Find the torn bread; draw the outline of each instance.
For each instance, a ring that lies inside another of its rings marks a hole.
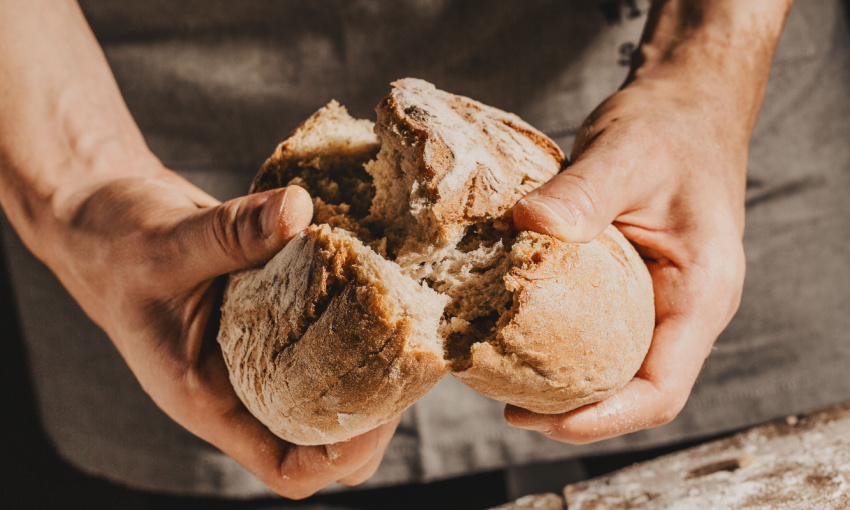
[[[298,184],[313,195],[317,227],[311,227],[263,269],[234,275],[225,295],[220,339],[236,390],[250,410],[282,438],[304,445],[341,441],[390,420],[429,390],[448,369],[466,384],[491,397],[541,413],[561,413],[603,399],[631,380],[646,354],[654,325],[652,285],[645,265],[628,241],[612,226],[590,243],[572,245],[541,234],[515,232],[509,210],[523,195],[552,178],[566,163],[558,146],[516,116],[440,90],[420,79],[395,81],[392,92],[378,105],[378,125],[352,118],[335,101],[318,111],[277,148],[255,179],[252,192]],[[359,269],[346,269],[360,291],[345,295],[339,286],[325,290],[337,307],[356,296],[349,309],[324,307],[321,314],[288,304],[300,290],[277,277],[296,255],[311,256],[304,243],[320,234],[326,239],[346,239],[344,243],[326,241],[310,267],[336,271],[336,260],[382,260],[383,272],[362,276]],[[372,365],[378,338],[394,357],[379,369]],[[372,371],[371,379],[352,384],[341,365]],[[389,362],[406,367],[400,380],[390,378]],[[308,329],[280,326],[283,317]],[[273,306],[279,315],[261,311]],[[418,326],[398,328],[399,322]]]
[[[366,432],[395,417],[434,386],[447,371],[437,330],[447,298],[403,275],[394,263],[383,259],[347,232],[324,225],[312,225],[293,239],[265,267],[232,274],[226,289],[218,339],[236,392],[248,409],[279,437],[298,444],[324,444],[337,442]]]

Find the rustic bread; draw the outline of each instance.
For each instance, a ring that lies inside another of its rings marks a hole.
[[[538,233],[516,233],[510,220],[510,208],[525,194],[554,176],[567,162],[557,145],[516,116],[440,90],[422,80],[406,79],[395,82],[391,93],[378,105],[377,139],[368,121],[354,120],[335,101],[318,111],[277,148],[255,179],[252,192],[298,183],[314,196],[315,222],[339,228],[311,227],[263,269],[233,276],[225,296],[220,339],[236,390],[252,411],[282,438],[303,444],[340,441],[387,421],[424,394],[449,368],[458,379],[488,396],[538,412],[559,413],[605,398],[632,379],[646,354],[654,325],[652,286],[645,265],[627,240],[612,226],[590,243],[572,245]],[[336,303],[318,315],[310,306],[292,307],[293,294],[313,296],[276,275],[289,271],[337,272],[351,262],[344,281],[358,281],[356,294],[341,284],[324,289],[323,300]],[[361,367],[354,386],[336,365]],[[386,342],[383,366],[373,357],[377,342]],[[402,379],[391,379],[389,365],[397,366]],[[365,261],[383,270],[364,273]]]
[[[554,142],[515,115],[482,104],[473,100],[436,89],[432,84],[418,79],[404,79],[393,83],[393,90],[378,106],[376,132],[381,142],[381,151],[375,161],[365,167],[373,179],[378,192],[372,204],[372,215],[386,223],[388,240],[391,246],[399,246],[402,253],[458,244],[470,224],[502,217],[519,199],[557,174],[565,160],[564,154]]]
[[[264,164],[254,179],[250,189],[251,193],[287,186],[293,184],[308,190],[313,198],[315,215],[314,223],[343,228],[357,234],[368,235],[368,231],[360,231],[356,221],[361,220],[368,214],[375,192],[371,177],[364,170],[363,165],[375,157],[380,147],[371,121],[354,119],[336,101],[332,101],[299,126],[287,139],[280,143],[273,154]]]
[[[402,275],[395,264],[379,256],[345,231],[312,225],[296,237],[264,267],[232,274],[225,292],[219,339],[235,390],[248,409],[278,436],[299,444],[324,444],[337,442],[368,431],[398,415],[430,389],[446,372],[441,343],[437,333],[446,298]]]
[[[654,326],[654,308],[651,282],[647,269],[631,245],[615,227],[611,226],[589,243],[566,243],[542,234],[526,232],[520,234],[510,253],[510,269],[503,280],[513,299],[511,310],[500,317],[494,334],[486,342],[464,343],[462,356],[454,360],[453,375],[469,386],[493,398],[541,413],[560,413],[607,398],[634,376],[646,355]]]

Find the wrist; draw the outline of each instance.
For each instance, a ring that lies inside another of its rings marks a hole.
[[[37,257],[46,262],[47,254],[53,250],[49,246],[62,238],[62,232],[73,225],[75,212],[93,191],[109,181],[130,177],[154,177],[166,170],[146,147],[120,140],[116,137],[104,136],[86,149],[74,150],[70,145],[46,147],[40,153],[35,150],[3,151],[0,160],[5,168],[1,169],[4,190],[1,194],[3,209],[23,242]]]
[[[624,85],[629,86],[637,82],[654,84],[672,97],[681,97],[688,103],[723,117],[726,124],[740,126],[741,134],[749,137],[762,103],[774,50],[782,30],[792,0],[755,0],[744,2],[733,0],[670,0],[653,4],[640,45],[633,58],[631,71]]]
[[[151,165],[139,165],[139,161],[153,159],[124,104],[107,64],[76,3],[72,1],[56,2],[44,0],[30,3],[2,3],[0,10],[0,103],[0,205],[23,241],[41,257],[50,249],[36,249],[37,245],[50,243],[61,215],[73,210],[70,199],[106,180],[144,173]]]

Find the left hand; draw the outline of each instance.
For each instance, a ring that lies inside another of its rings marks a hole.
[[[266,262],[286,245],[312,219],[312,202],[307,192],[296,186],[240,197],[222,204],[150,158],[133,159],[129,156],[117,159],[130,168],[115,171],[137,175],[95,182],[56,200],[51,232],[33,245],[87,314],[107,333],[141,385],[157,406],[190,432],[220,448],[283,497],[304,498],[335,481],[353,486],[367,480],[377,469],[398,423],[397,419],[347,441],[323,446],[299,446],[279,439],[250,413],[233,390],[216,335],[218,329],[217,304],[222,282],[219,276]]]

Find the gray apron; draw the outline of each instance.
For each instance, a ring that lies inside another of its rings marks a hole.
[[[105,51],[126,100],[153,151],[169,166],[223,201],[243,193],[261,162],[297,123],[334,97],[356,116],[374,118],[372,110],[393,79],[411,75],[519,114],[554,138],[568,153],[581,119],[620,85],[646,16],[648,1],[453,2],[438,0],[380,4],[370,0],[318,2],[242,1],[161,1],[84,0],[82,6]],[[407,412],[378,472],[365,487],[431,480],[595,454],[646,448],[716,433],[850,399],[850,292],[848,224],[850,209],[850,40],[839,0],[801,0],[793,10],[778,50],[765,105],[752,144],[747,199],[747,276],[741,310],[716,345],[682,414],[667,426],[577,448],[505,425],[500,403],[485,398],[449,377]],[[4,219],[3,236],[42,421],[59,454],[81,470],[136,488],[182,494],[248,497],[271,494],[258,480],[217,450],[170,421],[146,396],[108,339],[87,318],[47,270],[28,254]]]

